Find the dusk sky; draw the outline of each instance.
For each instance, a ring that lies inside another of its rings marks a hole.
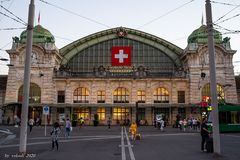
[[[204,24],[206,23],[205,8],[205,0],[171,0],[167,1],[159,0],[35,0],[35,26],[37,24],[39,12],[40,12],[40,25],[47,29],[55,36],[56,44],[59,49],[72,42],[91,34],[104,30],[121,26],[139,30],[157,36],[170,42],[178,46],[183,49],[187,47],[187,38],[193,31],[201,26],[202,16],[204,17]],[[240,74],[240,31],[240,0],[218,0],[212,1],[213,21],[218,25],[214,26],[217,30],[223,33],[223,37],[231,37],[230,41],[232,49],[237,51],[233,58],[235,74]],[[7,15],[15,19],[19,18],[25,22],[27,22],[28,10],[30,0],[0,0],[0,5],[4,6],[0,8],[0,58],[9,58],[5,50],[11,49],[12,41],[12,37],[19,36],[26,26],[6,16]],[[0,61],[0,74],[8,74],[8,67],[6,66],[9,62]]]

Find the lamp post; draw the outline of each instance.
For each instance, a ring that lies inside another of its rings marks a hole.
[[[35,9],[34,0],[31,0],[29,7],[28,19],[27,34],[27,42],[25,60],[24,76],[23,91],[23,102],[21,114],[21,122],[20,137],[19,152],[22,153],[26,154],[27,133],[27,129],[28,113],[29,96],[30,80],[30,65],[32,49],[32,38],[33,34],[34,16],[34,11]]]

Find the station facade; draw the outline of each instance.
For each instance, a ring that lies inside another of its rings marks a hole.
[[[62,124],[66,118],[71,119],[73,123],[77,122],[80,118],[84,119],[86,125],[93,125],[93,120],[98,119],[100,125],[105,125],[110,117],[113,124],[123,124],[127,120],[140,122],[146,125],[152,125],[154,121],[156,114],[161,114],[168,125],[173,125],[177,117],[186,118],[196,118],[200,120],[206,113],[211,100],[210,91],[209,62],[208,58],[207,37],[207,30],[205,24],[192,32],[188,38],[188,45],[183,49],[165,40],[153,35],[138,30],[122,27],[113,28],[95,33],[75,41],[60,49],[55,46],[55,39],[51,33],[40,25],[34,26],[33,41],[33,46],[31,58],[31,63],[29,105],[29,117],[44,119],[43,110],[43,106],[49,106],[50,112],[45,123],[51,124],[58,120]],[[23,98],[23,81],[26,46],[26,31],[23,31],[20,37],[14,37],[13,40],[12,48],[7,51],[10,57],[10,63],[6,91],[4,106],[4,121],[10,116],[11,122],[9,123],[14,123],[14,117],[21,115],[21,106]],[[236,51],[231,49],[229,37],[223,38],[220,32],[214,29],[215,53],[217,85],[218,99],[219,103],[237,103],[237,93],[232,61],[233,56]]]

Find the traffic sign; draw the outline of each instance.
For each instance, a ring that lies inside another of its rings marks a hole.
[[[43,108],[43,113],[44,115],[48,115],[49,113],[49,106],[45,105]]]

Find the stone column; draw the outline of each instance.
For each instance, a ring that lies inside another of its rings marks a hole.
[[[151,107],[146,107],[145,110],[145,118],[147,121],[148,125],[152,125],[153,123],[152,109]]]

